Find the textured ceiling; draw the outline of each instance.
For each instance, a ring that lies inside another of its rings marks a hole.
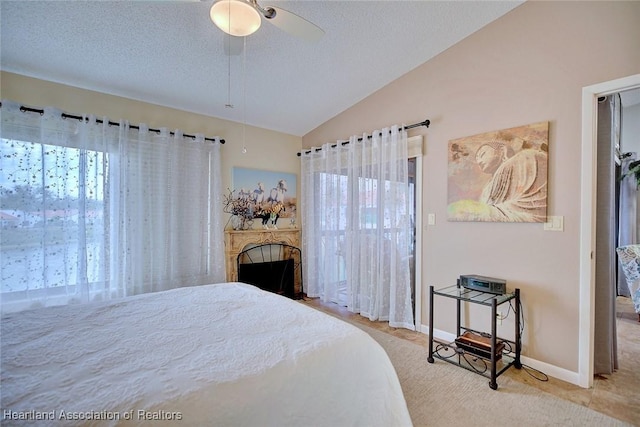
[[[223,49],[225,36],[209,19],[210,1],[2,1],[0,5],[1,43],[0,69],[10,72],[230,120],[301,136],[519,5],[519,1],[259,1],[262,6],[277,6],[303,17],[324,29],[325,35],[319,42],[311,43],[295,38],[267,22],[254,34],[246,38],[244,54],[228,56]],[[230,102],[235,108],[225,108]]]

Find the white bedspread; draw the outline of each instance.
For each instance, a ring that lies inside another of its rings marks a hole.
[[[52,307],[7,314],[1,320],[1,406],[3,425],[24,425],[18,418],[45,418],[36,425],[135,425],[151,421],[165,425],[232,426],[371,426],[398,427],[412,425],[397,376],[384,350],[366,333],[355,327],[297,302],[237,282],[183,288],[97,304]]]

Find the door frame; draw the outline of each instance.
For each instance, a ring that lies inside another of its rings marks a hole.
[[[422,320],[421,316],[422,310],[422,243],[423,238],[422,227],[422,200],[423,178],[422,174],[423,170],[422,164],[423,164],[422,154],[413,156],[416,160],[415,197],[416,209],[415,234],[414,273],[414,296],[415,302],[414,321],[415,331],[421,331]]]
[[[582,130],[581,163],[581,199],[579,269],[579,312],[578,385],[585,388],[593,387],[594,359],[595,298],[595,262],[596,240],[596,185],[597,157],[596,153],[597,145],[597,98],[603,96],[640,87],[640,73],[630,76],[583,87],[582,92]]]
[[[416,158],[415,195],[415,223],[414,284],[414,299],[415,303],[414,312],[414,325],[416,331],[421,331],[422,321],[421,315],[422,311],[422,258],[423,228],[422,224],[423,220],[423,155],[423,142],[424,138],[423,135],[416,135],[408,138],[407,142],[408,148],[408,159]]]

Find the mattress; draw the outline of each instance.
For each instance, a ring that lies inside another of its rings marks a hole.
[[[358,328],[299,303],[243,283],[224,283],[182,288],[106,302],[42,308],[3,315],[1,327],[1,406],[4,425],[51,425],[133,425],[161,421],[167,425],[266,426],[410,426],[411,422],[398,379],[387,355],[377,342]]]

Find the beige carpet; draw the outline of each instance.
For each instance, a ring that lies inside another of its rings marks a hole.
[[[387,352],[398,374],[412,419],[416,427],[425,426],[515,426],[519,427],[532,426],[631,426],[620,421],[580,405],[558,398],[538,389],[502,376],[498,378],[498,390],[490,390],[487,378],[437,359],[434,364],[429,364],[427,360],[428,350],[421,346],[354,322],[353,324],[370,334]]]

